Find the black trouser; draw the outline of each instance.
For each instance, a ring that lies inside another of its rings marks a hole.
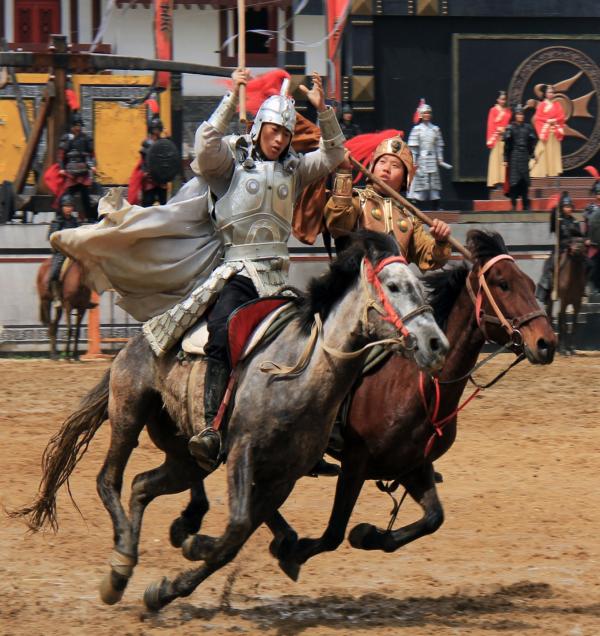
[[[509,194],[511,201],[513,209],[516,209],[517,200],[520,195],[522,197],[523,205],[523,210],[529,209],[529,203],[528,192],[529,184],[525,179],[521,179],[514,184],[511,184]]]
[[[60,252],[53,252],[52,257],[49,280],[49,284],[54,281],[58,281],[60,276],[60,272],[63,265],[66,259],[66,256]]]
[[[142,198],[142,207],[149,207],[153,205],[155,201],[158,201],[160,205],[165,205],[167,198],[167,192],[166,188],[156,187],[151,189],[143,191]]]
[[[600,249],[594,256],[589,259],[589,279],[596,291],[600,291]]]
[[[80,194],[81,202],[85,218],[89,221],[97,221],[97,213],[92,208],[90,197],[90,186],[87,186],[81,183],[77,183],[68,188],[67,192],[73,196],[75,196],[78,191]]]
[[[209,357],[220,361],[230,366],[227,349],[227,320],[234,310],[249,301],[259,297],[252,281],[247,277],[240,275],[236,275],[226,283],[208,316],[207,323],[209,336],[207,345],[205,347],[205,354]]]

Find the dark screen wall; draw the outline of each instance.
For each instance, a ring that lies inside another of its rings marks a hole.
[[[453,119],[452,48],[453,34],[536,34],[565,35],[600,34],[600,17],[579,18],[475,17],[407,17],[396,15],[374,16],[374,47],[376,106],[373,115],[364,114],[361,122],[364,128],[381,129],[392,127],[409,132],[413,113],[420,97],[425,97],[434,109],[434,121],[441,127],[446,144],[446,160],[452,162],[455,155],[453,145]],[[506,88],[506,78],[512,74],[517,55],[505,60],[499,46],[491,39],[488,46],[477,48],[476,59],[471,59],[462,76],[461,100],[467,100],[474,119],[479,119],[476,126],[465,127],[457,143],[479,149],[483,162],[487,157],[485,150],[485,129],[487,113],[495,98],[496,89]],[[453,181],[455,174],[444,171],[444,199],[485,198],[487,194],[484,183],[461,183]],[[473,78],[471,91],[467,80]],[[600,64],[600,53],[595,59]]]

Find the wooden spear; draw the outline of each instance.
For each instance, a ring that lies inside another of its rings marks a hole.
[[[433,223],[433,219],[419,209],[380,179],[371,172],[363,165],[353,157],[349,155],[349,159],[354,166],[364,174],[367,179],[376,184],[390,197],[394,199],[418,218],[430,227]],[[469,250],[456,239],[452,235],[447,240],[453,248],[464,256],[468,261],[473,262],[473,258]]]
[[[237,0],[238,22],[238,67],[242,69],[246,69],[246,32],[245,9],[245,0]],[[245,124],[247,120],[246,107],[246,86],[242,84],[239,88],[239,119],[242,124]]]

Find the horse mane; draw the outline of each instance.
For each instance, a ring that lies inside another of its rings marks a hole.
[[[314,321],[314,315],[318,313],[324,322],[334,307],[343,297],[354,283],[359,275],[362,261],[365,256],[376,266],[380,261],[387,257],[400,255],[399,248],[395,240],[389,235],[366,230],[361,231],[350,234],[351,242],[350,246],[341,252],[329,266],[329,270],[322,275],[314,278],[310,281],[308,290],[301,300],[301,308],[300,321],[302,331],[308,333]]]
[[[434,317],[442,329],[446,328],[448,317],[461,291],[466,283],[466,279],[470,271],[466,263],[462,263],[461,265],[447,269],[440,270],[427,274],[424,278],[424,282],[429,292],[429,302],[434,310]],[[482,266],[490,259],[501,254],[506,254],[508,251],[501,235],[497,232],[475,229],[468,231],[467,244],[475,262]]]

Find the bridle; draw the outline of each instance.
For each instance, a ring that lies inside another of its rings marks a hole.
[[[481,267],[477,275],[479,287],[477,293],[474,292],[471,282],[470,275],[467,279],[467,289],[475,307],[475,315],[477,324],[487,341],[495,342],[488,334],[486,330],[486,324],[501,325],[507,333],[511,342],[511,348],[516,353],[523,352],[524,341],[520,328],[527,323],[538,317],[546,316],[546,312],[542,308],[508,320],[504,315],[495,300],[488,286],[485,275],[498,261],[507,260],[514,262],[514,258],[507,254],[501,254],[492,258]],[[484,294],[495,315],[485,313],[482,306]]]
[[[364,284],[367,297],[362,320],[363,327],[368,330],[368,309],[374,309],[379,315],[382,320],[391,324],[402,334],[403,346],[406,351],[413,351],[417,345],[416,337],[409,332],[405,324],[408,320],[427,312],[433,312],[433,308],[428,304],[423,304],[402,316],[398,314],[388,299],[378,275],[386,266],[393,263],[409,264],[403,256],[393,256],[382,259],[375,267],[365,255],[361,265],[361,276]],[[372,296],[369,284],[376,291],[376,297]]]
[[[357,358],[373,347],[398,348],[408,352],[416,350],[417,344],[417,339],[406,327],[405,322],[421,314],[434,311],[430,305],[424,304],[402,316],[398,314],[388,299],[378,275],[386,266],[395,263],[409,265],[403,256],[393,256],[382,259],[375,267],[365,255],[361,263],[360,275],[367,299],[363,311],[363,315],[360,322],[365,336],[369,337],[370,333],[368,313],[370,309],[374,309],[382,320],[391,324],[400,332],[400,336],[386,338],[370,342],[356,351],[340,351],[328,345],[321,340],[323,327],[321,318],[318,313],[314,315],[314,321],[308,341],[297,362],[292,366],[284,366],[271,361],[265,361],[260,364],[260,371],[276,377],[297,376],[305,370],[318,343],[325,352],[338,359],[348,359]],[[375,289],[375,297],[371,292]]]

